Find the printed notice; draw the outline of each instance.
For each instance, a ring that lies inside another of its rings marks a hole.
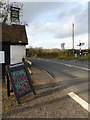
[[[0,51],[0,63],[5,63],[5,52],[4,51]]]

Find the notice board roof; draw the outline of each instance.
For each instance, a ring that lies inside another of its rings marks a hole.
[[[11,44],[22,44],[27,45],[28,43],[27,36],[26,32],[25,25],[19,25],[15,24],[9,25],[3,23],[2,26],[2,42],[5,42]]]

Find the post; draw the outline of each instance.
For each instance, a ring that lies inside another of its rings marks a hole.
[[[10,86],[9,77],[7,73],[7,95],[9,98],[10,94]]]
[[[25,58],[22,58],[22,63],[23,61],[25,65]]]
[[[72,44],[73,54],[73,58],[74,56],[74,23],[72,23]]]

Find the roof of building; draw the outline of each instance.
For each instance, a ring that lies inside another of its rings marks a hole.
[[[2,42],[5,42],[11,44],[23,44],[27,45],[28,43],[27,36],[26,32],[25,25],[20,25],[14,24],[12,25],[2,24]]]

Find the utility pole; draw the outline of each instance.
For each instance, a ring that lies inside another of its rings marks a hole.
[[[74,56],[74,23],[72,23],[72,44],[73,54],[73,58]]]

